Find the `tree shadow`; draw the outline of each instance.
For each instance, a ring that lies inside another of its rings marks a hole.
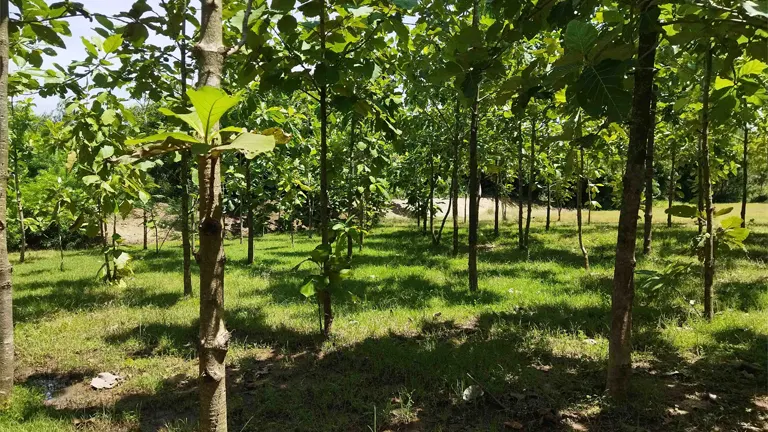
[[[117,299],[117,293],[94,277],[85,277],[76,279],[64,279],[55,281],[41,280],[29,280],[17,283],[14,288],[16,292],[14,299],[14,321],[19,322],[34,321],[61,311],[73,312],[91,310]],[[33,291],[47,289],[46,294],[38,294]]]

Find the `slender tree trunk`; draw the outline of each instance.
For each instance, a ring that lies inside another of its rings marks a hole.
[[[156,254],[160,253],[159,252],[159,234],[158,230],[159,230],[158,226],[158,222],[155,214],[153,209],[152,214],[152,218],[154,222],[154,230],[155,238]]]
[[[254,263],[254,240],[255,234],[253,205],[251,197],[252,195],[252,184],[251,161],[247,158],[245,168],[246,171],[245,176],[246,185],[245,202],[247,217],[247,227],[248,231],[247,246],[247,264],[250,265]],[[310,228],[311,226],[311,217],[310,219]]]
[[[181,228],[183,259],[183,287],[185,296],[193,296],[191,272],[191,265],[194,239],[192,231],[192,227],[194,224],[194,217],[190,218],[189,184],[190,176],[190,158],[191,156],[189,151],[181,151],[181,177],[180,181],[181,189]],[[182,101],[186,103],[187,99],[187,87],[188,77],[187,60],[188,56],[186,34],[186,16],[189,0],[183,0],[181,7],[182,18],[181,21],[181,33],[182,40],[179,44],[180,58],[180,65],[181,97]]]
[[[452,250],[453,256],[458,255],[459,240],[458,227],[458,208],[459,186],[458,172],[460,161],[460,132],[459,128],[460,122],[460,103],[457,95],[455,110],[455,119],[453,143],[453,156],[452,179],[452,184],[451,184],[453,199],[452,198],[453,214],[453,246]]]
[[[143,208],[143,250],[147,250],[148,248],[148,221],[147,212],[146,208]]]
[[[478,191],[479,186],[478,171],[477,149],[478,145],[479,91],[479,82],[475,81],[470,85],[474,86],[474,93],[471,114],[470,136],[469,147],[469,180],[470,184],[469,188],[471,207],[470,205],[469,226],[469,255],[468,262],[469,292],[476,292],[478,288],[477,254],[478,230],[479,226]],[[472,24],[475,29],[479,28],[479,0],[473,0],[473,17]]]
[[[466,224],[467,222],[467,205],[469,198],[468,190],[469,188],[469,184],[468,182],[467,189],[467,193],[465,194],[464,205],[464,214],[463,223]]]
[[[16,198],[17,210],[17,214],[20,227],[20,250],[19,263],[25,263],[26,241],[26,237],[24,217],[24,209],[23,205],[22,192],[20,188],[20,177],[21,175],[18,162],[19,160],[18,149],[14,146],[14,186]],[[23,136],[18,139],[23,140]]]
[[[698,197],[698,215],[701,215],[704,211],[704,197],[703,193],[704,189],[703,178],[703,171],[701,163],[702,148],[701,135],[700,135],[698,140],[698,144],[699,160],[697,164]],[[701,217],[697,217],[698,233],[702,234],[704,228],[704,224]]]
[[[58,239],[60,255],[60,264],[59,268],[62,273],[64,270],[64,252],[63,239],[61,223],[59,222],[57,223],[58,227]]]
[[[428,207],[429,219],[429,232],[432,237],[434,242],[434,224],[435,212],[434,199],[435,181],[434,158],[432,144],[432,140],[430,140],[429,153],[429,166],[430,170],[429,189]]]
[[[630,116],[630,133],[626,167],[623,182],[623,196],[619,221],[612,298],[611,325],[607,382],[607,390],[612,397],[620,399],[627,395],[629,378],[631,371],[631,352],[632,310],[634,295],[635,250],[638,214],[643,183],[647,143],[652,127],[653,120],[651,102],[653,91],[655,56],[658,33],[658,5],[651,0],[643,0],[640,6],[641,19],[649,21],[639,26],[638,58],[635,76],[632,109]]]
[[[499,188],[501,184],[501,179],[500,168],[497,173],[495,189],[494,193],[495,211],[494,216],[494,234],[497,238],[499,235],[499,221],[500,199]],[[497,158],[497,168],[498,170],[501,161]]]
[[[670,211],[675,197],[676,185],[676,178],[675,169],[677,147],[673,144],[670,150],[671,157],[669,181],[668,190],[668,202],[667,223],[667,227],[671,228],[672,224],[672,215]]]
[[[561,216],[562,206],[560,205],[558,205],[558,222],[562,221],[561,220]]]
[[[201,432],[227,432],[226,377],[225,360],[231,334],[226,330],[224,320],[224,278],[225,272],[224,229],[221,181],[221,158],[211,155],[198,156],[199,204],[199,232],[200,302],[199,363],[200,427]],[[224,61],[224,53],[222,23],[223,0],[203,0],[201,8],[200,43],[196,46],[200,71],[199,86],[220,87]]]
[[[242,196],[241,196],[239,225],[239,243],[242,245],[244,241],[244,229],[245,209],[242,200]]]
[[[508,194],[505,194],[505,199],[506,200],[502,201],[502,219],[503,221],[507,221],[508,220],[507,215],[507,202]]]
[[[714,315],[713,304],[713,286],[715,270],[714,241],[714,228],[713,223],[714,209],[712,201],[712,192],[710,170],[710,153],[708,139],[709,113],[709,94],[712,71],[712,49],[711,44],[707,50],[704,82],[702,86],[703,96],[701,135],[701,158],[703,193],[705,203],[706,221],[706,237],[704,241],[704,311],[706,319],[711,321]]]
[[[590,270],[588,252],[584,244],[583,237],[583,224],[582,209],[583,205],[582,200],[582,191],[584,186],[583,182],[584,176],[584,149],[582,146],[579,151],[580,162],[579,167],[579,177],[577,182],[576,197],[577,223],[577,229],[579,245],[584,259],[584,264],[586,272]]]
[[[534,171],[535,165],[535,160],[536,132],[536,119],[534,115],[534,118],[531,122],[531,152],[529,156],[529,179],[527,203],[527,212],[524,236],[524,246],[527,250],[529,246],[529,234],[532,211],[533,192],[535,181],[535,175]]]
[[[347,212],[349,221],[351,219],[354,212],[355,176],[355,127],[356,117],[354,113],[352,113],[350,121],[350,127],[349,156],[349,177],[347,185],[348,191],[348,207]],[[353,254],[353,244],[354,240],[351,235],[347,235],[347,258],[351,258]]]
[[[551,184],[548,178],[547,183],[547,203],[546,218],[546,222],[545,231],[549,231],[550,227],[551,215]]]
[[[656,115],[657,98],[654,92],[652,96],[651,114],[652,118],[646,150],[645,175],[645,194],[644,231],[643,254],[647,255],[651,253],[652,235],[653,201],[654,156]]]
[[[518,124],[518,192],[518,245],[521,250],[525,249],[525,243],[523,227],[523,217],[524,213],[523,206],[523,181],[524,177],[523,166],[523,152],[524,142],[522,132],[522,119]]]
[[[330,245],[329,227],[328,164],[328,145],[327,141],[328,129],[328,87],[326,83],[321,83],[319,92],[320,106],[321,140],[320,157],[320,222],[322,245]],[[333,319],[331,293],[327,288],[318,292],[319,300],[323,307],[323,320],[324,326],[323,331],[326,338],[330,335]],[[325,65],[327,5],[325,0],[321,0],[321,9],[318,28],[321,45],[321,62]],[[330,270],[326,261],[323,266],[323,272],[326,276]]]
[[[744,127],[743,152],[742,173],[743,171],[742,199],[741,216],[742,222],[741,227],[744,228],[746,227],[746,211],[748,195],[748,130],[748,126],[745,122]]]

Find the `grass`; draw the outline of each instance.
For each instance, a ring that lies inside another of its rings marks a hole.
[[[698,317],[701,295],[699,276],[692,274],[659,298],[638,287],[634,328],[635,367],[630,404],[615,407],[603,396],[615,237],[616,212],[596,212],[585,233],[592,271],[584,272],[573,224],[563,221],[546,233],[538,216],[532,224],[530,252],[518,252],[515,220],[504,224],[500,238],[494,238],[489,223],[481,225],[480,293],[466,292],[466,254],[452,259],[447,244],[436,248],[409,223],[391,221],[375,229],[356,258],[354,275],[334,297],[336,317],[332,339],[319,340],[317,305],[298,294],[304,274],[290,271],[318,242],[299,235],[293,249],[288,236],[271,234],[257,240],[255,265],[245,265],[246,248],[236,240],[227,240],[226,307],[233,341],[228,358],[229,424],[232,431],[354,431],[373,430],[485,431],[502,430],[516,422],[527,430],[729,430],[767,427],[768,393],[768,205],[750,205],[751,230],[747,251],[722,251],[717,261],[716,318],[709,324]],[[196,427],[197,395],[195,389],[198,300],[182,297],[179,244],[171,243],[158,254],[133,249],[135,276],[124,286],[105,286],[94,279],[101,259],[94,251],[67,251],[64,272],[59,272],[56,251],[31,252],[27,263],[14,266],[17,369],[17,384],[11,405],[0,414],[0,431],[139,430],[193,431]],[[660,270],[673,260],[694,261],[685,250],[696,228],[683,222],[667,228],[658,220],[652,255],[638,258],[638,269]],[[98,392],[88,388],[90,379],[102,370],[122,375],[126,380],[114,390]],[[471,385],[482,386],[485,395],[468,403],[461,396]]]

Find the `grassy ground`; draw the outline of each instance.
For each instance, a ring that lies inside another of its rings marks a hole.
[[[533,221],[530,253],[517,251],[516,225],[511,219],[496,239],[488,225],[481,226],[480,293],[466,292],[466,254],[451,259],[448,246],[434,247],[409,224],[393,223],[375,229],[356,258],[354,275],[345,285],[347,293],[336,295],[334,337],[323,343],[317,337],[318,317],[315,302],[303,299],[298,290],[304,274],[290,271],[317,242],[299,235],[294,249],[286,235],[269,235],[256,241],[256,265],[245,266],[246,247],[235,240],[227,241],[226,309],[233,342],[228,360],[230,431],[418,431],[569,430],[759,430],[768,427],[768,205],[753,205],[749,213],[755,220],[747,251],[722,251],[717,264],[717,315],[711,324],[698,318],[701,296],[699,277],[693,274],[656,296],[639,286],[635,304],[635,370],[630,405],[614,407],[603,396],[614,248],[616,212],[595,212],[585,234],[593,270],[584,272],[574,225],[563,222],[545,233],[540,217]],[[95,252],[68,251],[65,272],[59,272],[56,252],[36,252],[14,270],[18,385],[11,406],[0,414],[0,431],[63,431],[196,430],[195,349],[198,301],[182,297],[179,244],[169,244],[159,254],[135,250],[135,275],[124,287],[102,285],[94,278],[101,261]],[[659,270],[674,260],[694,262],[685,250],[696,227],[681,222],[670,228],[656,226],[653,254],[639,258],[638,268]],[[89,388],[90,379],[104,370],[126,378],[116,389],[98,392]],[[469,403],[461,395],[470,385],[481,385],[485,395]]]

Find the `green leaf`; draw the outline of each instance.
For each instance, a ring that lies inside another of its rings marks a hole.
[[[746,63],[739,68],[739,76],[757,75],[761,74],[766,67],[768,67],[764,62],[757,60],[751,60]]]
[[[723,229],[727,229],[740,228],[742,221],[742,219],[738,216],[732,216],[722,220],[720,223]]]
[[[765,0],[762,1],[762,5],[750,0],[743,3],[743,6],[748,15],[755,17],[759,17],[768,18],[768,3],[765,2]]]
[[[114,155],[114,147],[109,145],[105,145],[99,150],[98,154],[99,158],[103,159],[107,159]]]
[[[575,86],[578,101],[580,106],[590,115],[596,118],[604,116],[613,122],[622,122],[628,116],[631,106],[632,97],[631,93],[624,89],[624,78],[626,63],[613,59],[605,59],[595,66],[589,65],[585,67]]]
[[[138,195],[140,200],[143,204],[147,204],[151,198],[150,194],[142,190],[138,192]]]
[[[105,110],[100,119],[103,125],[110,125],[115,121],[116,117],[116,111],[112,109],[107,109],[109,110]]]
[[[314,262],[320,264],[326,261],[332,252],[331,245],[327,244],[319,244],[314,250],[310,252],[310,259]]]
[[[201,119],[196,112],[186,113],[179,114],[175,113],[169,109],[163,107],[158,109],[159,112],[167,116],[175,117],[183,121],[188,125],[194,129],[201,137],[205,137],[205,133]]]
[[[89,185],[101,182],[101,178],[97,175],[89,175],[83,177],[82,180],[84,184]]]
[[[727,207],[718,210],[714,212],[714,217],[717,217],[722,216],[729,213],[733,210],[733,207]]]
[[[138,139],[131,139],[126,141],[126,145],[133,145],[149,143],[171,142],[190,143],[195,143],[202,144],[202,141],[194,137],[184,133],[178,132],[165,132]]]
[[[88,53],[94,57],[98,57],[98,51],[94,44],[92,43],[84,37],[81,37],[81,42],[82,40],[83,44],[88,52]]]
[[[104,41],[103,45],[103,49],[106,54],[109,54],[114,52],[123,44],[123,38],[120,34],[116,34],[109,37]]]
[[[598,37],[598,31],[592,24],[578,20],[574,20],[569,22],[564,35],[564,44],[566,48],[580,53],[585,55],[593,48]]]
[[[718,76],[715,81],[714,88],[714,90],[721,90],[719,89],[730,87],[734,85],[734,82],[731,80],[722,78]]]
[[[665,213],[670,214],[677,217],[692,218],[696,218],[698,214],[698,210],[697,207],[689,205],[675,205],[665,210]]]
[[[114,259],[114,263],[117,270],[121,270],[125,269],[128,265],[131,259],[131,257],[128,253],[124,252],[120,252],[118,256]]]
[[[188,90],[187,94],[198,116],[203,127],[203,135],[207,144],[212,131],[219,121],[227,112],[238,104],[241,99],[239,95],[229,95],[221,89],[208,86],[205,86],[197,90],[193,89]]]
[[[275,11],[282,12],[289,12],[293,10],[295,4],[295,0],[272,0],[271,3],[270,8]]]
[[[400,8],[407,10],[409,10],[415,8],[418,4],[418,0],[393,0],[392,3],[393,3]]]
[[[215,151],[217,152],[231,150],[237,150],[241,151],[245,154],[246,158],[251,159],[258,154],[272,151],[275,146],[275,140],[273,136],[248,133],[244,133],[239,136],[230,144],[218,146],[214,147],[211,151]]]

